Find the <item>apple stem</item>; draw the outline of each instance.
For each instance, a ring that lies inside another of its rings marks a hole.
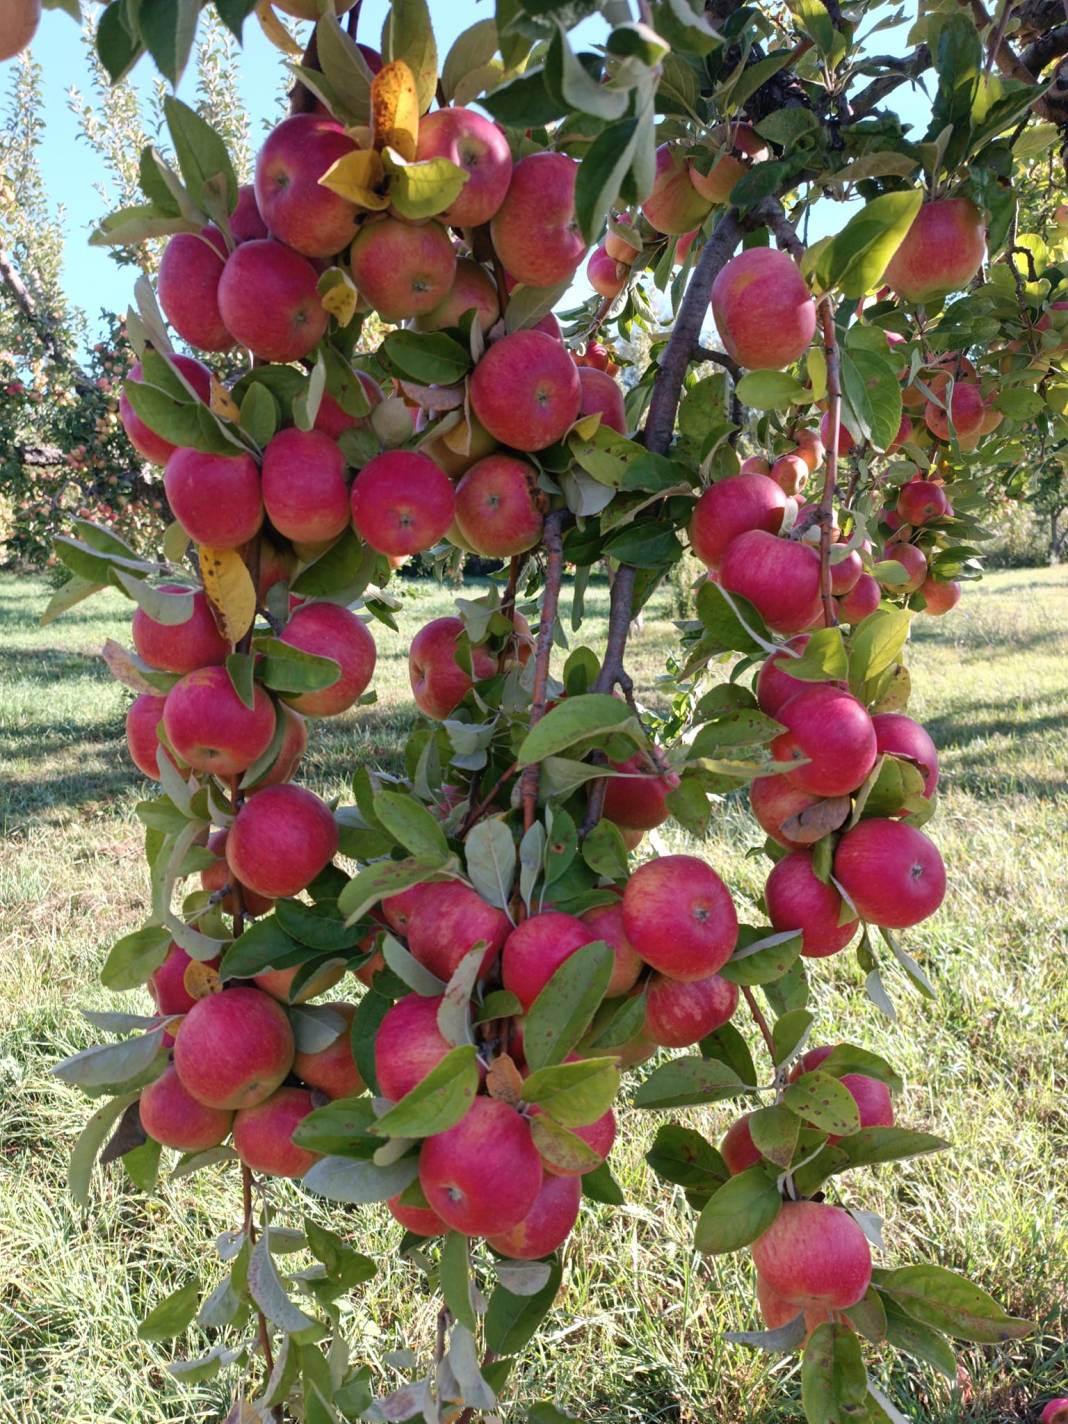
[[[546,517],[542,541],[547,553],[547,564],[535,658],[535,667],[530,725],[533,730],[545,712],[548,677],[563,569],[562,526],[565,511],[554,511]],[[538,763],[533,763],[524,770],[521,784],[525,831],[530,829],[536,817],[539,775]]]
[[[824,482],[819,510],[820,540],[819,546],[821,599],[826,625],[831,628],[838,625],[837,608],[832,594],[830,561],[831,533],[833,517],[833,501],[837,480],[838,447],[841,421],[841,369],[833,306],[830,297],[824,297],[819,304],[819,309],[827,371],[827,381],[829,428],[826,448]]]

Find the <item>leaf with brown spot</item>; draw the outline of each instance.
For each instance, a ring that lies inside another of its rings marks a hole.
[[[807,845],[814,844],[828,834],[842,826],[850,813],[851,803],[849,798],[843,796],[822,799],[782,823],[781,832],[787,839]]]
[[[238,423],[240,419],[240,412],[226,388],[213,376],[211,380],[210,393],[210,408],[213,414],[223,419]]]
[[[187,993],[196,1001],[222,991],[222,982],[218,971],[206,962],[191,959],[185,969],[183,976],[183,985]]]
[[[413,160],[416,154],[419,119],[419,101],[414,77],[408,65],[402,60],[395,60],[384,66],[374,78],[371,91],[372,147],[379,151],[388,146],[394,149],[406,160]]]
[[[486,1087],[489,1095],[514,1107],[521,1101],[523,1080],[512,1058],[506,1054],[502,1054],[491,1063],[486,1075]]]
[[[221,549],[199,546],[199,565],[205,592],[222,635],[235,645],[251,628],[255,615],[256,595],[251,576],[239,553],[232,549]]]
[[[586,1171],[600,1164],[602,1160],[597,1152],[575,1133],[560,1126],[542,1114],[538,1114],[531,1119],[531,1130],[534,1143],[544,1161],[569,1173]]]

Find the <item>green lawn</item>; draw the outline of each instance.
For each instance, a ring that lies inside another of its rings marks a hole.
[[[918,619],[913,648],[914,710],[942,751],[944,799],[933,830],[950,868],[951,892],[940,916],[907,937],[941,990],[930,1004],[889,974],[900,1017],[890,1025],[862,995],[860,973],[848,954],[815,966],[818,1004],[833,1032],[887,1054],[908,1079],[898,1121],[951,1136],[953,1153],[850,1177],[849,1201],[885,1215],[886,1265],[924,1257],[967,1272],[1041,1327],[1037,1336],[1003,1349],[965,1349],[956,1390],[924,1369],[888,1371],[884,1384],[910,1420],[984,1424],[1037,1418],[1034,1400],[1068,1392],[1068,1071],[1065,1049],[1068,1016],[1068,570],[994,574],[944,620]],[[0,1313],[0,1420],[14,1424],[148,1424],[221,1418],[230,1397],[223,1382],[181,1393],[163,1372],[168,1350],[136,1341],[135,1324],[151,1305],[201,1267],[213,1282],[212,1238],[240,1214],[235,1176],[213,1170],[145,1199],[114,1168],[99,1179],[95,1209],[83,1220],[64,1194],[65,1159],[87,1109],[82,1097],[47,1076],[52,1061],[94,1040],[78,1008],[119,1002],[96,985],[97,969],[111,939],[141,923],[147,901],[134,805],[145,787],[126,759],[121,720],[128,697],[95,654],[107,635],[124,639],[130,606],[115,594],[80,606],[49,630],[36,625],[49,593],[42,581],[0,576]],[[566,1254],[565,1290],[518,1378],[526,1398],[550,1397],[598,1424],[799,1419],[797,1363],[723,1345],[723,1330],[756,1328],[746,1257],[700,1260],[690,1250],[693,1219],[681,1196],[661,1186],[642,1161],[659,1116],[629,1113],[612,1162],[631,1204],[619,1212],[587,1207]],[[449,592],[408,584],[399,635],[379,629],[378,705],[315,728],[305,776],[318,788],[340,793],[356,763],[394,768],[411,713],[404,657],[418,624],[449,609]],[[436,1308],[418,1272],[395,1257],[400,1230],[380,1208],[333,1214],[354,1242],[384,1263],[376,1280],[352,1300],[348,1328],[357,1354],[376,1362],[403,1343],[431,1346]],[[758,838],[743,798],[725,802],[701,851],[743,897],[758,893],[764,871],[744,853]],[[671,642],[670,619],[654,605],[631,658],[641,685],[649,690]],[[731,1117],[730,1107],[679,1114],[718,1136]],[[687,837],[669,831],[652,849],[694,847]],[[603,588],[588,601],[595,619],[606,607]],[[299,1190],[285,1185],[277,1195],[299,1209]],[[199,1354],[206,1342],[193,1332],[184,1354]]]

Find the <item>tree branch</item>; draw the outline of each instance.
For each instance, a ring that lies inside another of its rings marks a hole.
[[[543,542],[548,555],[535,660],[531,729],[537,724],[545,712],[546,694],[563,568],[562,533],[563,511],[553,511],[545,520]],[[521,791],[524,815],[524,830],[530,829],[536,816],[539,776],[539,764],[533,763],[524,770],[521,782]]]
[[[735,382],[741,377],[742,369],[727,353],[717,351],[698,345],[692,353],[693,359],[700,362],[708,362],[718,365],[729,373]]]
[[[876,71],[878,76],[851,101],[851,116],[854,123],[866,117],[891,93],[903,83],[915,81],[933,62],[930,48],[922,43],[913,53],[903,59],[892,56],[879,56],[858,67],[856,73],[865,74]]]
[[[776,1054],[773,1036],[765,1016],[760,1008],[752,991],[748,986],[742,986],[742,994],[746,1002],[754,1021],[759,1029],[770,1054],[774,1066]]]
[[[1068,54],[1068,24],[1061,24],[1031,43],[1020,55],[1020,61],[1031,73],[1037,76],[1054,60]]]
[[[52,360],[72,372],[76,388],[85,391],[93,388],[93,383],[61,342],[57,330],[59,324],[53,314],[39,311],[36,301],[20,275],[9,252],[0,246],[0,281],[10,294],[15,304]]]

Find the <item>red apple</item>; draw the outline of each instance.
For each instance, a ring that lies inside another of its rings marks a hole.
[[[294,996],[294,984],[301,969],[301,965],[286,969],[264,970],[252,977],[257,987],[283,1004],[303,1004],[334,987],[346,973],[344,963],[328,962],[307,979]]]
[[[543,1165],[547,1176],[568,1177],[576,1179],[595,1169],[607,1159],[615,1140],[617,1127],[614,1113],[610,1109],[593,1122],[569,1129],[598,1155],[600,1162],[584,1167],[568,1170],[546,1161]],[[530,1110],[532,1116],[537,1116],[541,1109],[536,1105],[531,1105]],[[578,1061],[578,1055],[568,1055],[567,1062]],[[513,1039],[510,1048],[514,1056],[515,1044]]]
[[[712,868],[694,856],[671,855],[646,863],[630,877],[623,896],[623,915],[626,934],[643,960],[661,973],[682,981],[697,981],[717,972],[730,957],[737,939],[737,915],[729,892]]]
[[[837,601],[840,617],[847,623],[855,625],[878,608],[882,597],[882,592],[879,584],[870,574],[862,573],[853,588]]]
[[[830,1204],[802,1201],[784,1203],[774,1223],[751,1247],[756,1270],[775,1293],[801,1306],[814,1305],[843,1310],[859,1302],[869,1287],[872,1269],[870,1248],[862,1230],[845,1210]]]
[[[352,523],[357,533],[377,551],[393,556],[406,556],[429,549],[443,537],[455,515],[455,500],[452,484],[442,470],[426,455],[413,451],[391,450],[374,457],[357,475],[351,494]]]
[[[834,874],[864,920],[888,928],[905,928],[924,921],[937,910],[944,898],[946,886],[945,868],[937,848],[921,831],[901,821],[875,818],[861,821],[841,838],[835,855]]]
[[[475,310],[477,327],[484,333],[499,320],[500,308],[496,285],[484,267],[470,259],[462,258],[457,262],[452,285],[436,306],[415,318],[412,324],[417,331],[434,331],[459,325],[466,311]]]
[[[280,747],[273,762],[256,781],[247,788],[249,792],[257,791],[267,786],[289,781],[295,773],[307,745],[307,730],[303,718],[289,707],[281,706],[279,712],[283,722],[283,733]]]
[[[742,473],[709,486],[701,495],[694,509],[689,528],[689,537],[695,555],[710,568],[718,567],[733,539],[750,530],[763,530],[772,535],[780,528],[786,505],[786,495],[780,484],[765,473]]]
[[[1068,1424],[1068,1398],[1062,1397],[1050,1400],[1044,1407],[1040,1416],[1040,1424]],[[1059,217],[1058,226],[1068,226],[1068,223]],[[1068,215],[1068,210],[1063,206],[1056,211],[1060,214],[1063,210]]]
[[[185,974],[189,965],[194,962],[189,955],[176,944],[172,942],[163,963],[150,975],[147,988],[161,1015],[166,1016],[187,1013],[197,1001],[185,986]],[[217,957],[207,962],[207,967],[217,969],[220,961]]]
[[[850,1093],[858,1107],[861,1129],[876,1127],[890,1127],[894,1125],[895,1117],[891,1095],[888,1086],[880,1080],[858,1073],[842,1075],[840,1082]],[[833,1145],[842,1139],[836,1136],[830,1136],[827,1141]]]
[[[467,181],[450,207],[438,215],[438,221],[457,228],[479,227],[494,217],[504,201],[513,172],[512,156],[507,138],[498,126],[476,111],[460,107],[445,107],[423,116],[419,122],[417,160],[445,158],[468,174]]]
[[[612,949],[615,957],[612,974],[605,992],[606,999],[620,996],[628,992],[637,981],[643,967],[643,962],[627,936],[623,916],[622,902],[618,901],[608,905],[596,907],[587,911],[580,917],[591,933],[592,938],[602,940]]]
[[[925,202],[886,268],[884,279],[893,292],[908,302],[926,303],[965,288],[978,271],[985,255],[985,229],[981,215],[972,202],[964,197]]]
[[[610,767],[626,775],[608,778],[604,804],[604,814],[622,829],[649,830],[661,825],[670,815],[666,802],[667,795],[679,786],[681,778],[673,771],[657,774],[650,773],[648,756],[638,753],[624,762],[609,762]]]
[[[303,1176],[321,1155],[292,1143],[293,1132],[314,1109],[312,1094],[304,1088],[283,1086],[262,1102],[237,1110],[233,1125],[233,1144],[242,1162],[256,1172],[276,1177],[295,1178]]]
[[[786,495],[798,495],[803,489],[808,480],[809,468],[807,463],[800,454],[788,453],[779,457],[771,468],[771,477],[783,490]]]
[[[830,567],[831,591],[834,596],[842,596],[849,593],[856,585],[864,572],[863,560],[857,550],[852,550],[836,563],[832,562]]]
[[[750,170],[753,165],[769,158],[769,150],[760,135],[747,123],[716,125],[708,134],[705,146],[720,154],[705,173],[694,159],[689,159],[689,176],[694,187],[701,196],[713,204],[724,204],[729,201],[732,189]]]
[[[939,579],[929,574],[921,585],[919,591],[925,600],[924,613],[939,616],[951,610],[960,600],[962,591],[960,582]]]
[[[386,1205],[391,1214],[406,1230],[414,1235],[428,1237],[445,1234],[449,1229],[445,1222],[429,1207],[410,1206],[402,1203],[399,1194],[388,1199]]]
[[[708,1034],[720,1028],[731,1018],[738,1005],[739,988],[716,973],[695,981],[682,982],[656,973],[650,979],[647,990],[646,1011],[642,1032],[647,1039],[661,1046],[675,1048],[696,1044]]]
[[[355,205],[319,182],[334,163],[357,150],[357,146],[339,123],[329,118],[305,112],[288,117],[270,132],[256,160],[255,193],[260,214],[274,237],[308,258],[330,257],[352,242],[356,234],[358,210]]]
[[[236,244],[269,237],[268,228],[261,215],[256,200],[254,184],[244,184],[239,187],[237,203],[229,218],[231,234]]]
[[[438,1009],[443,1001],[441,997],[425,997],[411,992],[394,1003],[384,1016],[377,1030],[374,1048],[375,1073],[380,1093],[392,1102],[399,1101],[425,1078],[450,1051],[452,1047],[439,1031],[437,1023]]]
[[[272,701],[259,683],[254,684],[253,707],[249,709],[235,691],[225,667],[211,666],[187,674],[169,691],[164,705],[163,722],[168,741],[178,756],[196,770],[226,778],[243,772],[268,748],[274,735],[276,715]]]
[[[230,830],[226,851],[228,864],[239,882],[264,895],[280,898],[298,894],[329,864],[338,849],[338,831],[332,812],[324,802],[308,789],[287,783],[259,790],[242,804]]]
[[[310,262],[298,253],[274,240],[252,240],[239,245],[227,260],[219,285],[219,306],[222,317],[235,339],[263,361],[289,363],[307,355],[322,339],[329,319],[318,292],[318,274]]]
[[[891,592],[896,594],[911,593],[920,588],[927,576],[928,567],[925,554],[915,545],[898,541],[887,544],[883,551],[883,558],[900,563],[908,575],[906,583],[897,583],[889,586]]]
[[[642,206],[642,215],[656,231],[670,235],[683,235],[699,227],[713,204],[697,190],[693,181],[690,165],[681,146],[665,142],[657,150],[654,182],[652,189]]]
[[[507,558],[532,548],[540,538],[544,521],[537,488],[538,472],[528,463],[503,454],[489,456],[473,464],[460,480],[455,493],[455,518],[461,536],[476,553],[492,558]]]
[[[775,717],[787,730],[774,739],[771,746],[776,761],[808,761],[784,775],[800,790],[822,797],[845,795],[859,787],[871,770],[876,758],[876,739],[870,716],[859,700],[840,688],[828,683],[810,684],[778,709]]]
[[[172,512],[188,535],[198,544],[216,548],[236,548],[254,538],[264,520],[259,471],[251,456],[246,454],[231,456],[205,453],[191,448],[179,448],[168,458],[164,478],[165,493]]]
[[[406,937],[409,923],[417,902],[427,888],[427,884],[417,884],[381,901],[380,908],[383,917],[390,928],[400,935]]]
[[[779,860],[770,872],[765,888],[765,900],[772,925],[777,932],[799,930],[802,934],[802,954],[808,957],[827,957],[845,948],[856,935],[859,923],[855,918],[839,924],[843,908],[842,897],[835,888],[820,881],[813,871],[811,853],[807,850],[799,850]]]
[[[130,756],[136,767],[151,780],[160,780],[156,754],[160,745],[157,730],[162,719],[165,697],[147,693],[138,695],[127,710],[125,727],[127,744]],[[167,753],[173,764],[174,758]]]
[[[156,621],[141,607],[136,608],[132,621],[132,636],[135,649],[144,662],[155,668],[176,673],[186,673],[202,666],[222,664],[231,650],[231,645],[219,632],[205,593],[199,589],[194,591],[183,585],[166,584],[157,586],[157,592],[164,594],[187,595],[192,592],[193,602],[192,614],[184,623],[170,624]]]
[[[825,457],[824,445],[818,430],[801,429],[794,432],[794,437],[797,441],[797,454],[804,460],[810,472],[814,472],[822,464]]]
[[[233,886],[234,878],[225,859],[225,850],[229,832],[224,829],[213,832],[209,837],[206,848],[216,856],[216,862],[200,872],[201,888],[211,894]],[[274,905],[273,899],[260,896],[242,886],[238,886],[240,900],[231,887],[221,901],[221,907],[227,914],[236,915],[240,909],[246,914],[257,917],[267,913]],[[217,961],[213,961],[213,966],[217,967]]]
[[[495,439],[518,450],[538,451],[560,440],[578,417],[581,401],[581,387],[577,369],[564,347],[542,332],[526,329],[509,334],[490,346],[476,366],[470,382],[471,407],[478,420]]]
[[[414,957],[446,984],[466,954],[480,941],[485,941],[487,946],[480,970],[480,978],[489,973],[497,958],[511,927],[507,916],[500,910],[488,904],[474,889],[455,880],[427,886],[425,892],[417,901],[408,926],[408,948]]]
[[[798,632],[812,624],[820,612],[820,568],[818,555],[809,545],[778,537],[759,528],[738,535],[728,545],[720,567],[720,583],[729,592],[739,594],[751,601],[772,629],[786,633]]]
[[[457,645],[464,632],[463,621],[453,616],[432,620],[417,633],[409,648],[409,674],[414,698],[420,712],[435,720],[443,720],[451,715],[473,685],[472,677],[457,661]],[[475,682],[487,679],[497,671],[497,661],[484,647],[471,646],[471,663]]]
[[[233,1109],[253,1106],[268,1097],[288,1074],[294,1058],[294,1037],[286,1012],[274,999],[254,987],[234,987],[198,1000],[182,1020],[176,1038],[173,1063],[184,1088],[199,1101],[211,1107]]]
[[[182,1152],[202,1152],[223,1142],[230,1132],[234,1116],[232,1111],[207,1105],[194,1098],[182,1084],[173,1065],[169,1065],[162,1075],[142,1090],[139,1106],[141,1125],[150,1138],[163,1145]]]
[[[574,916],[555,911],[544,911],[526,919],[508,935],[503,948],[501,966],[503,987],[518,997],[524,1010],[528,1010],[557,968],[579,948],[594,941],[596,937],[583,921]]]
[[[621,434],[626,434],[626,417],[622,391],[616,380],[605,371],[586,366],[579,369],[580,395],[579,417],[600,412],[602,425]]]
[[[944,517],[949,510],[949,502],[943,485],[929,481],[916,478],[903,485],[899,493],[896,509],[903,522],[913,525],[921,525],[932,519]]]
[[[478,1097],[458,1124],[425,1140],[420,1153],[419,1178],[429,1205],[450,1228],[468,1235],[490,1236],[510,1231],[527,1217],[538,1198],[543,1178],[541,1159],[532,1139],[529,1123],[513,1108],[498,1099]]]
[[[494,248],[504,268],[518,282],[537,287],[549,287],[568,280],[576,270],[586,249],[575,215],[574,198],[579,162],[563,153],[539,152],[526,155],[514,166],[506,196],[491,222],[491,235]]]
[[[338,663],[340,669],[337,679],[326,687],[316,691],[285,695],[288,702],[302,714],[317,717],[337,715],[352,706],[369,686],[374,672],[377,656],[375,643],[365,624],[353,613],[340,605],[325,603],[306,603],[294,611],[280,636],[282,641],[307,653],[330,658]]]
[[[837,453],[840,457],[848,455],[854,448],[857,443],[844,421],[840,417],[837,447]],[[830,412],[824,412],[820,419],[819,438],[824,447],[830,447]]]
[[[458,259],[445,227],[433,220],[419,224],[405,222],[393,217],[380,217],[365,222],[352,245],[350,256],[352,277],[361,295],[388,322],[403,321],[431,311],[446,297],[453,283]]]
[[[719,1151],[730,1173],[735,1176],[762,1161],[762,1156],[753,1141],[749,1124],[752,1114],[745,1114],[731,1125],[720,1144]]]
[[[791,849],[802,849],[805,843],[791,839],[783,831],[783,826],[786,821],[819,804],[821,798],[802,791],[790,784],[786,777],[778,774],[755,778],[749,785],[750,806],[755,818],[768,836],[778,844]]]
[[[267,514],[278,533],[298,543],[316,543],[333,539],[343,532],[349,521],[349,493],[345,478],[345,460],[337,443],[321,431],[305,431],[293,427],[282,430],[271,439],[264,451],[262,469],[262,495]]]
[[[753,369],[781,369],[797,360],[807,349],[815,332],[816,318],[815,303],[795,261],[787,254],[770,248],[751,247],[731,259],[718,274],[712,287],[711,304],[714,322],[727,352],[741,365]]]
[[[591,253],[587,263],[586,276],[591,287],[601,296],[612,301],[620,294],[627,282],[630,272],[630,266],[610,257],[603,246],[598,245]]]
[[[780,708],[792,698],[814,684],[793,677],[778,664],[785,664],[787,668],[791,660],[789,654],[776,652],[770,655],[761,666],[754,688],[760,709],[770,717],[775,718]],[[803,632],[789,639],[784,647],[798,654],[802,654],[812,635]]]
[[[924,778],[924,796],[931,797],[937,787],[939,775],[937,750],[933,741],[925,729],[912,719],[901,713],[886,712],[873,715],[872,721],[876,734],[878,753],[891,755],[909,760],[917,766]]]
[[[226,243],[218,229],[209,225],[197,233],[177,233],[169,239],[161,259],[157,279],[157,292],[160,306],[174,330],[190,345],[206,351],[227,351],[235,345],[235,339],[220,311],[219,288],[227,257]]]
[[[758,1273],[756,1277],[756,1296],[767,1329],[773,1330],[790,1323],[802,1312],[798,1302],[789,1300],[777,1294]],[[825,1306],[810,1306],[803,1311],[807,1338],[818,1325],[829,1322],[834,1323],[836,1318],[830,1308]],[[848,1320],[840,1323],[848,1325]]]
[[[123,388],[119,401],[119,415],[128,439],[138,453],[151,463],[163,466],[177,447],[154,431],[136,414]],[[211,372],[205,365],[191,357],[172,354],[169,359],[194,389],[201,400],[206,403],[210,400]],[[145,379],[142,365],[139,360],[131,368],[126,379],[140,384]]]
[[[323,393],[314,424],[315,429],[336,440],[348,429],[366,426],[370,416],[352,416],[327,392]],[[372,410],[383,402],[384,396],[381,388],[374,379],[361,370],[356,370],[356,375]]]
[[[939,439],[947,441],[953,438],[950,430],[949,415],[951,414],[956,436],[962,441],[978,435],[981,430],[986,412],[986,407],[978,385],[965,381],[957,381],[954,386],[948,413],[944,406],[929,400],[924,409],[924,420],[929,430]]]
[[[582,1195],[581,1181],[578,1177],[547,1174],[531,1209],[519,1224],[507,1231],[489,1235],[488,1244],[498,1254],[512,1259],[535,1260],[550,1254],[564,1243],[576,1222]]]

